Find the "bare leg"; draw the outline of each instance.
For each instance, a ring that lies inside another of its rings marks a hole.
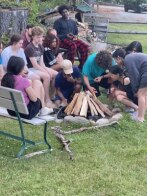
[[[144,121],[144,119],[146,108],[146,102],[147,88],[141,88],[140,90],[139,88],[137,95],[138,93],[138,114],[137,119],[140,121]]]
[[[45,107],[44,97],[45,99],[44,89],[42,84],[41,81],[37,80],[33,80],[32,83],[32,87],[35,92],[36,95],[40,100],[42,104],[42,108]]]

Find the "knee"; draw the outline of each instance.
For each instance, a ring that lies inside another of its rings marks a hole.
[[[39,80],[33,80],[32,82],[32,86],[34,86],[34,85],[38,87],[42,87],[42,82]]]

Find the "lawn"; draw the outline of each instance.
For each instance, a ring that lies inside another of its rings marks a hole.
[[[63,151],[61,151],[61,147],[49,127],[48,130],[48,137],[53,149],[52,154],[48,153],[43,155],[33,157],[27,160],[25,159],[17,160],[15,156],[19,149],[20,143],[16,141],[0,136],[0,169],[0,184],[1,196],[17,195],[38,196],[42,195],[57,196],[68,195],[81,196],[106,196],[104,195],[119,196],[123,195],[132,196],[146,196],[147,194],[147,130],[146,132],[147,122],[141,125],[131,121],[129,115],[125,114],[119,125],[89,131],[74,135],[71,135],[66,138],[72,140],[71,147],[74,154],[74,161],[70,161],[68,155]],[[17,122],[12,120],[1,117],[0,120],[0,128],[11,130],[13,126],[12,132],[18,133],[18,127]],[[40,127],[36,132],[34,127],[27,125],[26,128],[26,133],[28,138],[32,137],[37,140],[41,138],[42,134]],[[80,127],[79,125],[61,124],[63,130],[70,130],[74,128]],[[46,146],[43,145],[34,150],[40,150]],[[55,123],[49,123],[49,126],[53,126]],[[33,132],[29,130],[33,128]]]
[[[133,41],[138,41],[142,43],[143,47],[145,53],[147,53],[147,35],[131,34],[115,34],[113,33],[108,35],[108,43],[119,44],[127,45],[128,44],[132,42]],[[109,29],[112,30],[127,30],[142,31],[146,31],[147,33],[147,25],[141,24],[142,25],[130,24],[129,25],[123,24],[116,24],[112,23],[110,24],[109,25]]]
[[[15,158],[20,146],[20,142],[19,142],[0,136],[0,196],[57,196],[100,196],[147,196],[147,122],[140,124],[133,122],[128,114],[123,113],[123,119],[116,125],[110,127],[93,130],[74,135],[69,135],[65,137],[72,140],[71,147],[72,151],[74,154],[74,161],[70,161],[66,152],[62,152],[60,144],[50,129],[56,123],[49,123],[48,133],[48,137],[53,149],[52,153],[47,153],[43,155],[33,157],[27,160],[23,159],[19,160]],[[119,36],[112,34],[107,39],[116,43],[124,43],[126,44],[134,40],[142,41],[145,52],[147,52],[147,39],[139,34],[136,38],[132,36],[123,35]],[[6,129],[18,134],[18,126],[16,121],[0,117],[0,130]],[[37,132],[35,128],[29,125],[25,125],[28,138],[32,137],[36,140],[41,139],[42,135],[41,126]],[[61,124],[63,130],[70,130],[79,127],[81,125]],[[34,150],[40,150],[46,147],[43,145]],[[103,101],[106,102],[105,96]],[[27,152],[34,151],[32,149]]]

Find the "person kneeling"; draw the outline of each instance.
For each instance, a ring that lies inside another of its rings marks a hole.
[[[58,107],[61,106],[65,106],[71,101],[74,94],[80,92],[82,87],[82,77],[80,72],[78,68],[79,67],[72,67],[72,64],[70,60],[63,60],[62,64],[62,68],[63,70],[58,73],[55,79],[55,85],[57,94],[56,97],[56,103]]]
[[[28,78],[24,77],[25,67],[25,63],[23,59],[19,57],[13,56],[9,59],[7,67],[7,72],[2,79],[1,85],[5,87],[6,87],[18,90],[22,92],[24,97],[25,102],[27,106],[29,114],[28,115],[20,113],[20,117],[27,119],[31,119],[37,115],[38,114],[42,116],[50,113],[54,110],[53,109],[45,107],[44,98],[45,97],[44,90],[42,83],[38,80],[34,80],[31,82]],[[16,116],[16,113],[14,111],[8,110],[8,113],[13,116]]]

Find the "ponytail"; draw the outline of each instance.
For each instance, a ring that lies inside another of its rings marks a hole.
[[[12,88],[13,89],[15,85],[15,81],[14,77],[12,73],[6,73],[2,79],[1,84],[1,86],[8,87],[8,88]]]

